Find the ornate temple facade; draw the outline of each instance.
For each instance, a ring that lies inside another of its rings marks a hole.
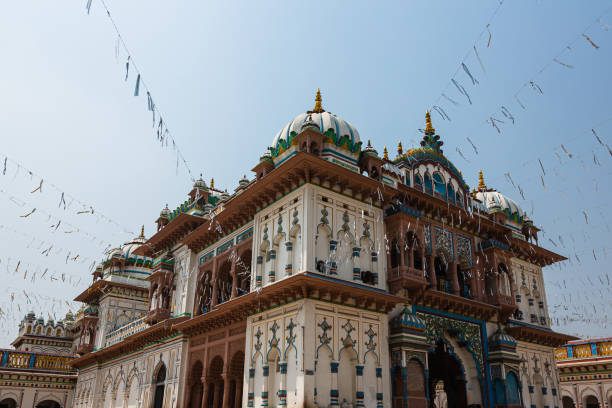
[[[486,185],[481,172],[478,186],[471,190],[458,169],[443,155],[442,142],[427,113],[422,146],[404,152],[400,143],[395,159],[391,159],[385,147],[382,158],[368,140],[365,147],[355,126],[324,109],[318,92],[315,107],[291,120],[273,139],[272,145],[253,167],[254,178],[243,177],[232,193],[197,179],[185,202],[173,210],[164,207],[156,221],[158,231],[147,239],[143,235],[112,251],[94,272],[92,284],[75,299],[85,305],[73,326],[77,356],[71,364],[79,370],[74,407],[411,407],[560,407],[559,379],[554,370],[554,348],[573,338],[551,331],[542,268],[566,258],[538,246],[538,229],[516,202]]]
[[[556,362],[560,377],[562,404],[563,408],[604,408],[612,407],[612,338],[604,338],[579,341],[573,341],[555,350]]]
[[[60,408],[72,406],[75,387],[77,380],[77,371],[70,365],[70,361],[76,356],[71,329],[74,319],[69,312],[64,320],[57,321],[49,320],[46,323],[42,317],[36,318],[35,313],[29,312],[20,323],[18,336],[12,343],[13,349],[0,349],[0,408]]]

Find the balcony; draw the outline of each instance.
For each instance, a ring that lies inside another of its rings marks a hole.
[[[161,321],[168,319],[170,316],[170,312],[168,309],[164,308],[157,308],[153,310],[150,310],[148,314],[145,319],[146,323],[153,325]]]
[[[150,326],[146,322],[146,317],[142,317],[142,318],[135,320],[124,325],[120,327],[115,330],[108,333],[105,338],[105,347],[107,347],[117,343],[128,337],[141,331],[145,329]]]
[[[398,266],[389,270],[388,282],[390,293],[396,293],[402,289],[412,290],[415,289],[423,289],[428,285],[428,281],[424,275],[424,271],[406,266]]]
[[[77,354],[82,355],[87,354],[93,351],[93,344],[81,344],[77,347],[76,352]]]
[[[69,364],[69,362],[73,357],[18,351],[12,350],[0,349],[0,368],[5,369],[26,370],[47,371],[56,372],[77,373]]]

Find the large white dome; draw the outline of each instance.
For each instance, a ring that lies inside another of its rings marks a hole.
[[[523,220],[526,216],[526,214],[516,202],[501,193],[497,191],[478,191],[476,194],[476,198],[482,201],[484,205],[489,212],[501,211],[507,214],[510,218],[515,217],[519,220]]]
[[[299,135],[306,126],[316,125],[322,133],[332,129],[339,139],[343,136],[348,136],[353,145],[361,141],[358,131],[353,125],[346,121],[331,113],[327,112],[322,108],[320,91],[317,91],[316,103],[314,109],[305,113],[300,114],[291,121],[281,130],[277,133],[272,143],[272,147],[276,148],[281,140],[287,142],[292,131]]]

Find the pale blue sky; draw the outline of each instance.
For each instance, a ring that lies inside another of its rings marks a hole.
[[[124,1],[106,0],[163,116],[194,173],[215,178],[216,186],[233,190],[242,174],[247,174],[279,130],[297,114],[312,108],[315,90],[321,87],[324,107],[357,126],[363,140],[370,139],[380,153],[386,144],[393,158],[399,139],[406,148],[418,142],[426,108],[434,104],[498,6],[496,0],[463,2],[270,2]],[[0,161],[7,154],[61,189],[96,208],[95,216],[75,213],[81,208],[58,209],[59,192],[43,183],[43,192],[31,194],[39,182],[9,161],[6,176],[0,175],[0,237],[0,274],[8,289],[0,295],[0,307],[12,317],[0,322],[0,341],[5,346],[16,335],[13,316],[20,318],[29,309],[61,318],[68,306],[59,299],[71,299],[90,282],[89,262],[102,257],[100,239],[117,245],[131,237],[96,216],[101,212],[136,233],[144,223],[147,235],[154,233],[154,221],[166,202],[173,208],[185,199],[191,184],[182,167],[176,172],[173,149],[158,147],[144,96],[133,97],[135,72],[124,82],[126,53],[115,59],[116,36],[98,0],[88,16],[83,2],[3,1],[0,16]],[[487,49],[488,33],[476,43],[486,74],[471,51],[465,63],[481,84],[474,86],[462,70],[455,77],[471,96],[473,106],[451,85],[445,93],[461,105],[456,107],[443,99],[439,101],[452,122],[433,114],[434,125],[445,143],[444,150],[472,186],[481,167],[488,183],[518,201],[532,217],[547,233],[539,241],[547,247],[572,258],[573,266],[545,269],[549,304],[554,318],[560,318],[557,330],[589,336],[608,336],[611,288],[606,276],[612,253],[609,228],[611,155],[596,141],[590,129],[611,117],[612,61],[612,13],[604,14],[601,25],[594,20],[612,4],[608,1],[505,1],[490,25],[491,43]],[[80,281],[79,285],[39,278],[46,267]],[[520,108],[513,96],[523,83],[534,78],[544,95],[528,87],[518,95],[526,110]],[[612,124],[606,123],[595,129],[604,143],[612,144]],[[45,246],[27,236],[55,243],[49,256],[40,255]],[[503,121],[500,135],[486,120],[492,115]],[[55,231],[47,213],[61,218],[66,222]],[[507,171],[524,192],[526,199],[503,176]],[[500,111],[503,104],[515,118],[514,126]],[[580,34],[592,23],[586,33],[600,48],[596,49]],[[66,261],[67,251],[78,252],[81,258]],[[76,227],[98,237],[94,243]],[[478,156],[467,141],[467,136],[478,146]],[[544,191],[538,157],[544,165]],[[561,144],[574,155],[570,160],[561,148]],[[39,299],[29,304],[24,292]],[[37,211],[28,218],[19,218],[36,207]],[[555,56],[572,69],[551,61]],[[567,317],[581,322],[564,322]]]

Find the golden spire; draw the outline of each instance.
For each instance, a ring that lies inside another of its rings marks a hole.
[[[426,125],[425,134],[435,134],[435,130],[432,126],[430,113],[427,109],[426,111]]]
[[[397,151],[398,151],[398,155],[402,155],[403,153],[403,149],[401,141],[399,141]]]
[[[141,232],[139,238],[145,238],[144,231],[144,225],[142,225]]]
[[[479,191],[483,190],[486,190],[487,188],[486,184],[485,184],[482,170],[479,170],[478,191],[479,189]]]
[[[320,89],[317,89],[317,92],[315,100],[315,106],[312,111],[314,113],[320,113],[325,112],[325,111],[322,106],[322,99]]]
[[[214,178],[211,178],[210,187],[213,188],[214,188]]]
[[[383,158],[387,160],[389,160],[387,148],[385,145],[383,152]]]

